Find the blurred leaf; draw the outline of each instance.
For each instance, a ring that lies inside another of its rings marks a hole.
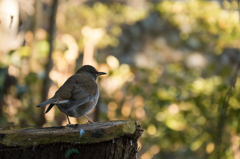
[[[74,148],[70,149],[65,152],[65,158],[68,158],[71,154],[76,153],[74,154],[79,154],[79,153],[78,149]]]

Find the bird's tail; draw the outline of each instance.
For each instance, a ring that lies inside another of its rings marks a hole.
[[[36,106],[36,107],[40,107],[45,106],[54,102],[55,100],[56,99],[52,98],[48,100],[43,102]]]
[[[51,109],[54,105],[55,104],[50,104],[45,113],[45,114],[51,110]]]

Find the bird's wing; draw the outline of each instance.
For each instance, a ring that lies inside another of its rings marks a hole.
[[[97,89],[97,85],[95,81],[91,80],[87,81],[89,82],[79,83],[81,84],[75,84],[72,90],[71,95],[71,99],[69,105],[68,103],[68,107],[67,111],[69,111],[86,103],[91,100],[95,98],[95,96]]]

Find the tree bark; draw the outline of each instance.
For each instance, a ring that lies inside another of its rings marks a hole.
[[[49,47],[48,62],[46,66],[46,76],[44,80],[44,84],[42,92],[42,102],[47,100],[49,88],[51,83],[51,80],[49,76],[51,70],[53,66],[52,56],[53,48],[53,43],[55,35],[55,25],[58,2],[58,0],[53,0],[52,6],[51,9],[50,23],[50,27],[48,32],[49,34],[48,43],[49,41]],[[43,125],[45,123],[45,119],[44,115],[45,113],[43,108],[41,111],[40,118],[40,119],[41,120],[37,121],[38,125]]]
[[[57,158],[62,159],[66,158],[95,159],[128,159],[137,158],[137,153],[138,147],[137,140],[141,135],[143,131],[137,121],[136,122],[130,121],[113,121],[109,122],[95,122],[92,124],[74,125],[58,127],[54,127],[34,129],[3,130],[0,133],[0,158],[7,159],[34,158]]]

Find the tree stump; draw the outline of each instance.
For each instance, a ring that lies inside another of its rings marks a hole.
[[[93,124],[73,125],[57,127],[52,127],[32,129],[22,129],[4,130],[0,130],[0,159],[26,159],[30,158],[39,159],[56,159],[74,158],[81,159],[130,159],[137,158],[137,151],[138,149],[137,140],[141,135],[143,131],[137,121],[136,122],[130,121],[112,121],[108,122],[94,122]]]

